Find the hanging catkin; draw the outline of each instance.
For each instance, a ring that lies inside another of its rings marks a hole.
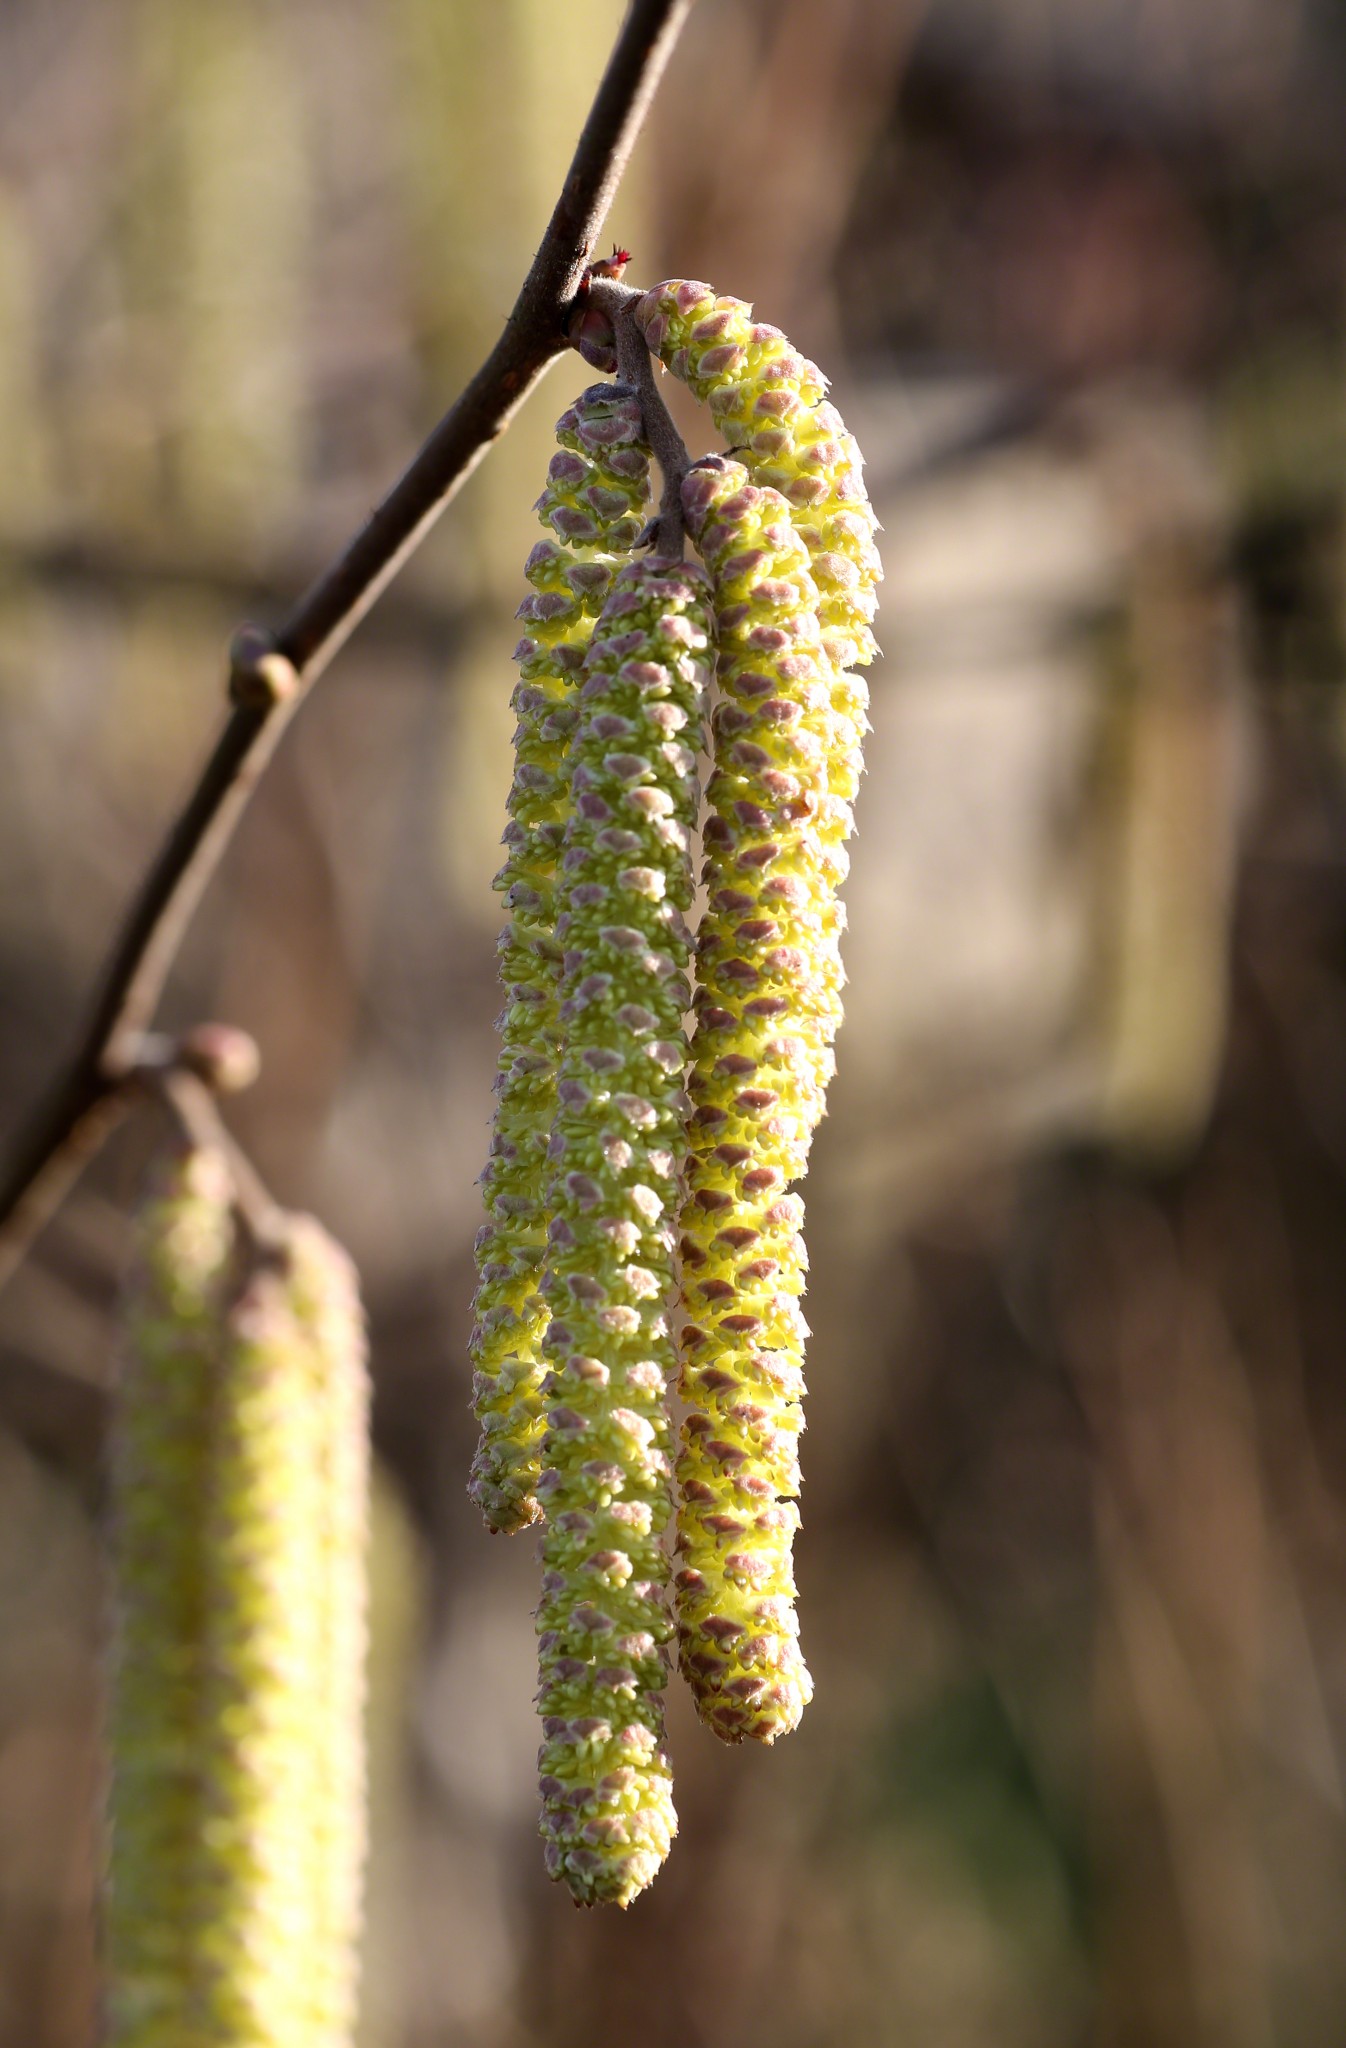
[[[802,1175],[833,1067],[832,1041],[841,1016],[840,901],[868,698],[850,666],[872,659],[877,556],[858,449],[825,395],[826,379],[745,305],[689,281],[670,281],[643,295],[634,315],[651,348],[710,407],[739,460],[713,459],[691,472],[683,496],[690,528],[713,575],[720,653],[705,869],[708,906],[698,937],[687,1199],[682,1228],[683,1295],[688,1309],[681,1390],[688,1409],[678,1467],[679,1658],[706,1721],[727,1740],[771,1740],[795,1726],[812,1690],[798,1644],[791,1551],[796,1528],[805,1327],[798,1305],[806,1269],[800,1199],[788,1190]]]
[[[511,915],[500,939],[501,976],[506,990],[491,1154],[483,1177],[488,1218],[476,1238],[479,1281],[469,1352],[475,1368],[474,1397],[481,1433],[469,1488],[493,1531],[513,1531],[539,1519],[537,1485],[542,1417],[540,1389],[546,1309],[537,1291],[546,1232],[543,1154],[555,1107],[559,952],[554,931],[554,891],[569,799],[566,747],[577,714],[574,701],[586,647],[614,575],[638,536],[650,485],[638,401],[623,386],[591,385],[557,423],[558,449],[536,509],[552,536],[536,544],[524,569],[533,590],[518,611],[526,629],[514,652],[521,670],[513,701],[518,719],[504,865],[496,879]]]
[[[812,1690],[798,1643],[790,1546],[796,1529],[805,1326],[798,1307],[805,1271],[801,1201],[788,1190],[802,1176],[832,1067],[831,1041],[840,1012],[839,904],[842,823],[828,794],[831,666],[822,644],[807,554],[778,493],[751,486],[741,465],[714,458],[691,473],[683,490],[688,523],[714,577],[719,653],[714,759],[705,832],[707,907],[699,932],[686,1200],[682,1218],[683,1366],[680,1389],[688,1409],[679,1464],[678,1601],[681,1663],[705,1719],[723,1738],[770,1740],[795,1726]]]
[[[290,1218],[265,1251],[235,1251],[226,1168],[211,1152],[179,1157],[141,1218],[139,1270],[130,1294],[115,1476],[117,1623],[112,1712],[112,1825],[109,1903],[110,2037],[116,2048],[164,2048],[187,2041],[223,2048],[344,2048],[352,2037],[363,1840],[364,1543],[367,1488],[364,1337],[353,1273],[345,1256],[310,1218]]]
[[[863,482],[863,457],[837,409],[826,398],[828,381],[816,364],[799,354],[777,327],[754,319],[751,306],[694,280],[670,280],[650,288],[635,305],[634,316],[651,350],[709,407],[734,457],[744,464],[751,483],[780,492],[809,557],[823,646],[831,667],[830,690],[833,725],[828,751],[828,789],[837,806],[849,806],[857,795],[868,706],[867,688],[853,670],[870,664],[877,651],[871,628],[882,570],[874,536],[878,526]],[[836,809],[846,836],[852,828],[849,809]]]
[[[165,1163],[139,1214],[136,1261],[123,1304],[125,1334],[113,1453],[116,1566],[116,1624],[109,1722],[111,1869],[105,1931],[109,1982],[109,2038],[114,2048],[168,2048],[185,2037],[204,2038],[208,1972],[199,1945],[206,1928],[200,1876],[203,1781],[199,1739],[210,1562],[201,1522],[210,1466],[222,1302],[234,1246],[230,1177],[223,1159],[209,1151],[188,1151]]]
[[[819,596],[819,619],[828,653],[838,671],[866,665],[876,654],[871,628],[881,567],[873,536],[877,526],[863,481],[861,453],[838,412],[826,399],[828,381],[816,365],[796,352],[779,328],[754,320],[751,306],[733,297],[717,297],[710,285],[691,280],[668,280],[645,291],[633,311],[649,347],[712,410],[730,450],[745,464],[753,482],[779,490],[807,547]]]
[[[551,1310],[543,1469],[537,1490],[547,1515],[539,1614],[542,1826],[548,1868],[583,1903],[628,1903],[658,1871],[676,1828],[662,1718],[670,1624],[661,1536],[672,1511],[665,1390],[676,1364],[667,1318],[685,1117],[683,1017],[689,1001],[690,834],[695,827],[702,699],[713,643],[704,573],[691,565],[651,557],[619,573],[588,652],[570,756],[573,802],[563,852],[557,935],[563,947],[563,1052],[549,1155],[553,1175],[544,1291]]]

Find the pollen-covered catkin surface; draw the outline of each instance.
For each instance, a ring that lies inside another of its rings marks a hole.
[[[806,1268],[800,1199],[789,1188],[802,1175],[833,1067],[832,1040],[841,1014],[840,903],[850,805],[833,791],[835,750],[850,743],[834,712],[834,669],[820,630],[808,552],[778,491],[753,485],[739,463],[712,457],[689,473],[682,493],[688,526],[713,576],[719,644],[719,687],[705,844],[706,911],[699,931],[687,1174],[680,1249],[685,1322],[680,1390],[688,1410],[678,1464],[677,1590],[680,1662],[706,1722],[725,1739],[771,1741],[796,1725],[813,1688],[799,1648],[791,1552],[796,1527],[805,1327],[799,1308]]]
[[[189,2041],[219,2048],[343,2048],[352,2039],[364,1832],[363,1734],[367,1400],[362,1322],[350,1262],[311,1219],[288,1218],[283,1244],[250,1256],[236,1277],[217,1267],[210,1297],[187,1323],[175,1305],[168,1320],[194,1342],[156,1340],[143,1282],[133,1291],[116,1490],[119,1630],[112,1724],[113,1787],[109,1922],[110,2036],[117,2048],[163,2048]],[[143,1269],[182,1282],[180,1255],[152,1205],[145,1218]],[[150,1414],[174,1396],[168,1381],[198,1389],[190,1430],[164,1443]],[[189,1573],[192,1599],[148,1609],[143,1586]],[[158,1531],[154,1561],[129,1532],[153,1526]],[[171,1732],[161,1726],[166,1697],[176,1701]]]
[[[617,578],[587,656],[572,747],[573,807],[565,838],[557,931],[563,950],[561,1021],[565,1039],[549,1158],[552,1175],[545,1292],[553,1317],[547,1334],[546,1431],[538,1492],[547,1513],[539,1625],[542,1821],[548,1870],[582,1903],[628,1903],[657,1873],[676,1829],[662,1713],[668,1658],[667,1563],[660,1540],[672,1511],[666,1388],[676,1366],[668,1319],[686,1106],[683,1090],[690,940],[684,920],[691,898],[690,838],[697,818],[695,759],[714,640],[705,578],[698,566],[654,558],[628,566]]]
[[[554,885],[568,806],[567,744],[576,716],[575,698],[586,647],[611,583],[640,531],[649,491],[649,464],[638,401],[623,386],[591,385],[557,423],[558,449],[536,508],[547,531],[524,568],[532,590],[518,611],[525,628],[514,654],[521,670],[513,701],[518,720],[504,864],[496,880],[511,915],[498,946],[505,994],[491,1153],[483,1178],[488,1219],[477,1236],[478,1289],[469,1349],[475,1370],[474,1404],[482,1432],[469,1487],[491,1530],[512,1532],[540,1518],[536,1492],[541,1431],[541,1341],[547,1318],[538,1290],[545,1232],[543,1155],[555,1108],[559,951],[554,932]]]

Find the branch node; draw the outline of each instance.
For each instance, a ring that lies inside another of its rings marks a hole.
[[[197,1025],[184,1033],[177,1046],[177,1063],[184,1070],[196,1076],[215,1094],[235,1094],[252,1086],[260,1074],[261,1056],[257,1041],[246,1031],[223,1023],[209,1022]]]
[[[273,635],[266,628],[244,623],[236,632],[230,645],[228,695],[236,706],[266,711],[292,698],[299,690],[300,678],[295,666],[280,650]]]
[[[215,1095],[238,1093],[252,1085],[260,1073],[261,1056],[256,1040],[246,1031],[223,1023],[207,1022],[193,1027],[179,1037],[153,1030],[134,1034],[104,1055],[102,1072],[110,1087],[121,1087],[131,1082],[161,1090],[167,1078],[177,1074],[189,1075]]]

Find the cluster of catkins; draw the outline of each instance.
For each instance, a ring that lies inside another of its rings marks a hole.
[[[794,1610],[806,1264],[798,1183],[824,1103],[841,1009],[840,900],[868,699],[854,668],[871,660],[878,558],[857,445],[826,398],[824,376],[743,303],[677,280],[632,298],[632,315],[650,350],[712,410],[731,452],[689,469],[681,509],[701,562],[639,552],[650,456],[638,394],[624,384],[594,384],[565,412],[538,513],[547,532],[527,561],[514,774],[500,886],[511,916],[499,942],[506,997],[471,1349],[480,1437],[470,1488],[493,1531],[543,1524],[540,1671],[542,1831],[548,1868],[581,1903],[628,1903],[658,1871],[676,1828],[661,1702],[672,1644],[704,1721],[723,1739],[771,1741],[795,1726],[812,1692]],[[699,821],[706,904],[694,939],[687,927]],[[675,1384],[685,1414],[676,1453],[667,1402]],[[701,821],[698,755],[713,761]],[[671,1597],[664,1531],[676,1519]]]
[[[368,1404],[363,1321],[351,1262],[310,1217],[281,1217],[264,1245],[239,1228],[230,1165],[218,1151],[198,1146],[179,1149],[162,1162],[138,1220],[136,1263],[125,1301],[123,1363],[112,1473],[115,1573],[109,1864],[106,1918],[110,2048],[348,2048],[353,2035],[364,1828],[363,1717]]]

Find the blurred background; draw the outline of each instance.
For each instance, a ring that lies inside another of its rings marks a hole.
[[[628,1915],[579,1915],[544,1877],[534,1832],[533,1543],[486,1538],[467,1502],[470,1261],[493,1073],[497,849],[509,763],[512,615],[555,418],[590,373],[567,358],[343,655],[286,741],[198,918],[164,1010],[170,1026],[219,1016],[258,1035],[265,1073],[234,1122],[279,1197],[318,1212],[359,1260],[372,1321],[378,1462],[372,1710],[374,1841],[362,2048],[824,2048],[850,2041],[946,2048],[1331,2048],[1346,2038],[1346,699],[1346,14],[1317,0],[701,0],[610,222],[640,281],[691,274],[752,300],[825,365],[868,454],[886,567],[869,770],[849,891],[851,990],[837,1082],[806,1190],[813,1269],[801,1615],[818,1694],[798,1734],[769,1754],[723,1751],[671,1697],[681,1836],[664,1875]],[[230,629],[281,615],[410,455],[497,331],[549,210],[622,8],[590,0],[3,0],[0,29],[0,1114],[9,1129],[63,1056],[116,918],[216,728]],[[0,2048],[84,2048],[93,2010],[102,1478],[113,1302],[153,1123],[120,1134],[0,1301]]]

